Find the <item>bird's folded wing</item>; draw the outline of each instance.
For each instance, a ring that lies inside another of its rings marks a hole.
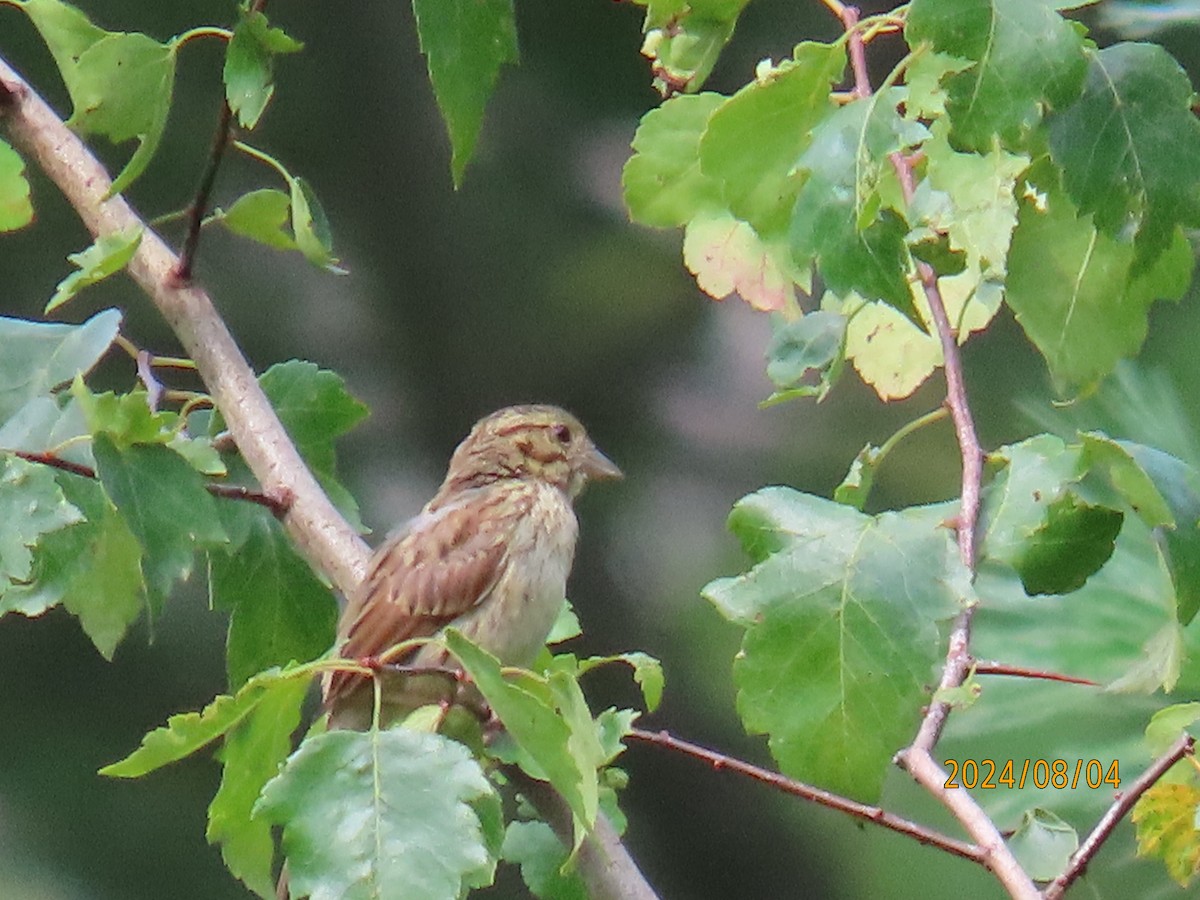
[[[351,660],[378,656],[396,644],[412,638],[429,636],[485,600],[505,569],[511,536],[521,517],[527,513],[533,496],[518,483],[467,490],[454,501],[422,513],[402,532],[387,540],[372,556],[365,579],[347,605],[339,631],[340,655]],[[326,684],[325,701],[328,706],[357,687],[363,677],[339,671]]]

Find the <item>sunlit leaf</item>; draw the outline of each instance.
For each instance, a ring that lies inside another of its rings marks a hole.
[[[646,114],[639,125],[632,144],[633,153],[623,168],[622,183],[624,198],[632,219],[646,225],[663,228],[684,225],[699,213],[724,207],[722,187],[716,180],[703,174],[700,168],[700,142],[711,116],[728,99],[714,92],[674,97]]]
[[[24,162],[12,147],[0,139],[0,232],[18,230],[33,221],[33,209],[30,199],[30,187],[25,175]]]

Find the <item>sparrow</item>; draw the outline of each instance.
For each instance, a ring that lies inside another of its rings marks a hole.
[[[579,532],[573,503],[589,480],[621,478],[621,470],[596,447],[577,418],[551,405],[522,405],[503,408],[480,420],[453,453],[442,485],[417,516],[385,540],[373,553],[363,582],[349,598],[337,629],[340,657],[352,660],[375,660],[399,642],[433,635],[450,625],[507,665],[529,666],[543,646],[563,604]],[[377,672],[382,681],[382,723],[387,724],[429,702],[449,702],[457,685],[445,673],[413,674],[410,669],[455,669],[446,649],[433,642],[390,662],[405,663],[410,672]],[[375,699],[371,676],[339,670],[325,677],[322,696],[331,728],[367,729],[372,723]]]

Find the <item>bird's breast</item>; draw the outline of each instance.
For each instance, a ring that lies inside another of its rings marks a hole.
[[[454,624],[467,636],[496,656],[506,665],[529,665],[544,645],[565,598],[566,581],[572,565],[578,531],[577,519],[570,503],[558,488],[537,483],[531,487],[528,510],[514,526],[504,559],[502,572],[489,593],[473,610]]]

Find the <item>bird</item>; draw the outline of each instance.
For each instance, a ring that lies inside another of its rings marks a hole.
[[[589,480],[622,478],[621,470],[597,448],[578,419],[557,406],[528,404],[505,407],[479,420],[453,453],[440,488],[417,516],[392,534],[374,551],[361,584],[352,592],[340,619],[336,645],[343,660],[371,660],[409,639],[433,636],[450,625],[499,659],[502,665],[529,666],[543,646],[562,606],[579,530],[573,503]],[[431,642],[392,662],[405,663],[408,672],[376,672],[381,679],[381,722],[385,725],[429,702],[447,703],[456,685],[443,674],[413,674],[413,669],[455,670],[454,662],[444,647]],[[374,693],[371,676],[342,669],[325,676],[322,694],[330,728],[366,729],[373,725]]]

